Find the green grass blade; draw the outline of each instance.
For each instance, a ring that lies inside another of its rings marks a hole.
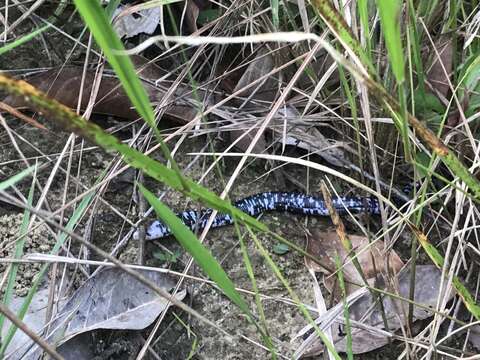
[[[27,312],[33,298],[50,265],[49,263],[42,265],[42,266],[37,274],[27,295],[17,315],[20,320],[24,318]],[[94,196],[95,192],[91,192],[85,196],[73,213],[65,228],[70,231],[74,229],[90,204]],[[6,350],[17,330],[17,327],[12,324],[1,344],[0,351],[0,360],[4,355]],[[62,232],[58,238],[50,254],[57,254],[60,249],[68,238],[68,233]]]
[[[408,27],[407,31],[409,32],[411,41],[412,56],[415,67],[418,80],[418,89],[422,98],[425,96],[425,78],[423,62],[421,56],[421,45],[416,23],[417,17],[415,12],[415,8],[412,0],[408,0],[408,12],[409,16],[408,23]]]
[[[268,264],[275,275],[282,283],[284,287],[285,287],[303,315],[313,327],[316,333],[336,360],[341,360],[341,358],[336,350],[325,334],[317,325],[312,317],[310,313],[303,304],[299,297],[293,290],[268,252],[253,232],[250,227],[246,226],[257,248]]]
[[[349,311],[349,307],[346,301],[347,296],[345,283],[341,260],[337,252],[335,255],[335,261],[339,283],[339,285],[342,295],[343,302],[345,323],[346,340],[347,360],[353,360],[352,341],[352,329],[350,319]]]
[[[258,316],[265,335],[266,340],[266,344],[270,352],[275,359],[276,355],[276,351],[272,340],[269,334],[268,329],[266,318],[260,295],[260,293],[255,276],[253,267],[248,253],[248,249],[246,245],[244,237],[240,232],[237,222],[234,223],[237,235],[239,239],[242,253],[243,261],[245,265],[247,273],[250,279],[252,285],[252,289],[255,294],[255,300]]]
[[[107,18],[107,19],[111,19],[115,11],[120,4],[121,2],[121,0],[111,0],[107,5],[105,8],[105,14]]]
[[[25,209],[22,221],[20,228],[20,235],[16,244],[15,249],[14,258],[19,260],[22,256],[27,233],[30,220],[30,209]],[[8,275],[8,280],[3,299],[3,304],[8,307],[13,296],[14,288],[16,277],[18,271],[19,263],[12,263]],[[30,208],[32,205],[35,186],[34,183],[35,179],[33,179],[30,189],[27,201]],[[4,322],[5,318],[4,314],[0,314],[0,334],[3,327]]]
[[[363,33],[365,45],[365,53],[371,63],[371,49],[370,28],[368,11],[368,7],[369,3],[368,0],[358,0],[358,11],[360,19],[360,23],[363,30]]]
[[[225,213],[229,213],[240,221],[248,224],[259,231],[269,231],[265,225],[232,205],[229,201],[224,200],[195,182],[188,179],[183,180],[187,185],[187,189],[173,170],[123,143],[92,122],[86,121],[68,108],[55,100],[49,98],[43,93],[24,81],[12,79],[0,74],[0,87],[5,89],[14,94],[26,97],[30,102],[30,106],[42,112],[51,119],[56,121],[60,125],[93,142],[108,151],[117,151],[124,156],[124,161],[134,167],[141,170],[146,174],[172,188],[182,192],[194,200],[200,200],[205,205]]]
[[[248,305],[240,294],[235,288],[235,286],[223,269],[210,252],[196,237],[193,233],[176,215],[172,210],[165,205],[152,193],[140,184],[139,185],[140,190],[146,199],[153,208],[158,216],[164,224],[168,226],[177,240],[188,253],[192,256],[195,261],[201,268],[219,287],[228,298],[246,315],[250,322],[256,326],[259,331],[263,334],[260,327],[256,322],[252,313]]]
[[[270,0],[270,4],[272,15],[272,21],[275,29],[278,29],[280,21],[279,20],[279,0]]]
[[[390,62],[392,66],[392,70],[399,85],[405,81],[405,69],[404,56],[400,28],[400,22],[402,2],[398,0],[384,1],[376,0],[380,19]]]
[[[405,70],[404,53],[402,43],[400,24],[402,2],[398,0],[386,1],[377,0],[377,6],[379,10],[379,15],[382,27],[383,34],[388,52],[388,58],[389,58],[393,73],[397,82],[399,103],[401,110],[399,118],[399,129],[402,137],[406,159],[411,160],[409,136],[408,135],[407,109],[404,85],[405,81]]]
[[[333,6],[329,0],[313,0],[312,4],[329,28],[342,43],[346,50],[350,52],[350,54],[360,59],[363,65],[367,66],[367,71],[373,76],[375,77],[375,71],[369,57],[353,34],[343,18]]]
[[[35,170],[36,166],[31,166],[24,170],[23,170],[19,173],[1,182],[0,183],[0,191],[2,191],[12,186],[30,174]]]
[[[454,275],[452,281],[453,286],[460,297],[471,314],[475,317],[477,321],[480,321],[480,306],[476,302],[474,298],[456,275]],[[436,248],[430,243],[425,235],[420,231],[414,228],[413,229],[414,233],[421,245],[432,261],[438,268],[442,270],[444,263],[444,258]]]
[[[25,43],[31,40],[46,30],[50,27],[50,25],[46,25],[20,38],[0,48],[0,55],[1,55]]]
[[[139,114],[150,127],[154,133],[166,158],[172,165],[172,167],[179,178],[183,186],[188,186],[184,182],[179,167],[171,156],[169,149],[163,141],[155,122],[155,116],[146,91],[137,75],[133,64],[128,56],[118,55],[118,52],[125,50],[121,41],[113,28],[105,11],[100,5],[99,1],[94,1],[74,0],[76,6],[82,17],[89,28],[97,43],[102,49],[108,61],[117,75],[127,95]]]

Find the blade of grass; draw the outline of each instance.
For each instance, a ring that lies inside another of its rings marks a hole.
[[[401,19],[401,12],[402,2],[398,0],[386,1],[376,0],[383,33],[388,51],[388,57],[392,66],[392,70],[398,83],[403,83],[405,80],[404,65],[404,56],[400,29]]]
[[[371,49],[370,28],[368,10],[369,2],[366,0],[358,0],[358,11],[360,19],[360,23],[362,28],[363,34],[363,38],[362,38],[365,43],[365,53],[371,63],[371,53],[372,55]]]
[[[279,0],[270,0],[270,4],[272,15],[272,21],[275,29],[276,31],[279,27]]]
[[[29,224],[30,218],[30,209],[25,209],[22,221],[20,228],[20,235],[18,240],[16,244],[14,256],[15,259],[20,259],[23,254],[23,251]],[[5,289],[3,300],[3,304],[8,307],[13,296],[15,282],[18,269],[19,265],[18,263],[12,263],[8,275],[7,285]],[[34,190],[35,186],[35,175],[30,188],[30,189],[27,201],[29,206],[32,206]],[[5,318],[4,314],[0,314],[0,334],[3,327]]]
[[[346,291],[344,277],[343,273],[341,260],[337,253],[335,256],[335,261],[337,269],[337,273],[339,282],[339,286],[341,290],[344,306],[345,330],[347,337],[346,345],[347,355],[347,360],[353,360],[352,341],[352,329],[350,321],[349,312],[349,307],[346,301],[347,296]]]
[[[421,47],[420,40],[416,23],[417,16],[415,12],[415,8],[412,0],[408,0],[408,13],[409,17],[408,22],[408,27],[407,31],[410,33],[411,43],[410,41],[413,57],[413,61],[415,65],[416,73],[418,80],[418,89],[421,97],[424,98],[425,94],[425,80],[424,69],[422,60],[421,55]]]
[[[336,360],[342,360],[338,353],[335,349],[333,345],[325,334],[317,325],[312,317],[310,313],[303,304],[298,296],[293,290],[288,282],[283,275],[278,267],[273,260],[268,252],[248,225],[247,224],[247,228],[257,248],[265,259],[275,275],[282,283],[289,293],[293,300],[300,310],[305,318],[311,324],[315,331],[331,354],[333,355]]]
[[[121,0],[110,0],[105,8],[105,14],[107,18],[107,19],[111,19],[113,15],[113,14],[120,4],[121,2]]]
[[[404,151],[407,161],[411,161],[410,144],[408,133],[407,111],[405,91],[405,71],[404,54],[403,50],[400,25],[402,2],[398,0],[388,1],[376,0],[383,33],[388,51],[388,57],[390,61],[393,72],[397,82],[399,102],[401,110],[401,116],[399,117],[400,131],[402,138],[404,147]]]
[[[354,36],[343,18],[332,5],[329,0],[313,0],[312,4],[314,8],[330,29],[336,36],[338,40],[342,43],[344,47],[349,53],[352,56],[360,59],[362,64],[366,66],[367,70],[371,75],[375,75],[375,71],[369,57],[364,50],[361,45]]]
[[[255,294],[255,299],[257,310],[263,330],[265,334],[268,339],[268,346],[271,354],[274,358],[276,353],[275,348],[269,334],[265,314],[255,276],[253,268],[248,252],[244,237],[240,232],[237,222],[234,223],[237,236],[239,239],[244,263],[249,277],[252,285],[252,289]]]
[[[14,41],[8,44],[1,47],[0,50],[0,55],[1,55],[31,40],[46,30],[50,27],[50,25],[46,25],[42,27],[22,37],[21,37]]]
[[[20,320],[23,320],[34,296],[49,267],[48,263],[42,266],[37,274],[21,307],[17,315]],[[72,231],[78,223],[88,207],[96,192],[90,192],[80,203],[78,207],[75,210],[65,227],[67,230]],[[18,328],[12,324],[9,329],[1,344],[0,351],[0,360],[4,356],[7,348]],[[68,238],[68,233],[62,232],[59,236],[50,254],[56,254],[60,249]],[[104,176],[102,175],[100,179]]]
[[[17,174],[7,179],[0,182],[0,191],[2,191],[12,186],[27,176],[31,173],[36,169],[36,165],[32,166],[31,166]]]
[[[456,275],[454,275],[452,281],[453,286],[460,297],[471,314],[475,317],[477,321],[480,321],[480,306],[476,302],[474,298]],[[434,245],[429,242],[427,237],[420,230],[413,228],[414,233],[419,242],[434,264],[440,269],[442,269],[444,265],[444,259],[440,252],[436,249]]]
[[[113,28],[105,11],[98,1],[73,0],[79,12],[92,33],[97,43],[102,49],[107,59],[117,75],[127,95],[139,114],[150,127],[154,133],[165,157],[171,164],[173,169],[183,186],[187,189],[189,185],[183,179],[180,169],[172,157],[167,145],[163,141],[155,122],[155,116],[146,91],[136,73],[133,64],[128,56],[118,55],[118,51],[124,50],[123,44]]]
[[[154,209],[157,215],[170,229],[177,240],[182,246],[193,258],[197,264],[219,287],[223,292],[247,317],[250,323],[254,324],[262,336],[269,348],[272,348],[271,340],[256,321],[247,304],[241,295],[235,288],[235,286],[223,269],[210,252],[197,238],[193,233],[177,216],[171,209],[164,204],[152,193],[142,185],[138,184],[140,190],[145,198]],[[273,357],[275,358],[274,352]]]
[[[182,192],[189,197],[195,200],[201,200],[203,204],[225,213],[233,215],[240,221],[248,224],[259,231],[269,231],[266,226],[242,211],[231,205],[229,201],[224,200],[192,180],[184,179],[188,186],[188,191],[184,186],[175,172],[162,164],[121,142],[115,137],[107,133],[101,128],[92,122],[88,122],[60,103],[48,97],[43,93],[24,81],[12,79],[0,74],[0,87],[5,89],[14,94],[24,96],[33,108],[40,111],[62,126],[91,141],[108,151],[117,151],[123,155],[125,162],[136,168],[141,170],[146,174],[159,181],[166,184],[172,188]]]

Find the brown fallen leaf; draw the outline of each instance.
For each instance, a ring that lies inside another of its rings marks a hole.
[[[70,66],[62,69],[51,69],[28,78],[26,81],[40,90],[46,93],[52,98],[73,109],[77,107],[80,90],[82,75],[82,67]],[[104,76],[102,80],[93,112],[115,116],[126,119],[133,120],[139,118],[123,90],[119,85],[119,81],[114,77]],[[88,104],[95,75],[95,71],[87,71],[85,75],[85,82],[81,104],[81,109],[84,110]],[[28,103],[21,97],[13,96],[9,96],[3,100],[7,104],[18,109],[28,108]]]
[[[450,76],[453,68],[453,43],[452,38],[448,35],[441,35],[434,43],[436,51],[431,52],[433,58],[432,63],[427,72],[426,79],[430,83],[432,91],[438,95],[439,94],[445,98],[446,98],[450,90],[449,83]]]
[[[77,108],[83,70],[80,66],[67,66],[60,69],[54,68],[27,78],[26,81],[40,90],[45,92],[52,98],[73,109]],[[135,120],[139,117],[117,78],[110,74],[103,74],[96,101],[93,109],[94,113],[114,116],[120,119]],[[143,84],[152,102],[157,102],[165,96],[165,92],[159,88],[150,84],[166,74],[162,69],[139,56],[135,56],[133,61],[139,72],[140,77],[146,80]],[[165,115],[171,120],[185,124],[192,120],[196,114],[196,110],[188,102],[188,93],[186,89],[181,88],[172,98],[185,100],[177,103],[169,104],[165,111]],[[81,102],[81,109],[84,110],[88,104],[95,76],[95,70],[86,70]],[[11,107],[19,109],[28,108],[28,104],[22,97],[8,96],[2,101]]]
[[[470,328],[469,341],[470,343],[475,349],[480,351],[480,325],[475,325]]]
[[[439,98],[443,104],[447,104],[450,91],[449,81],[453,70],[453,41],[451,35],[443,34],[433,43],[436,51],[432,49],[431,53],[432,58],[432,62],[426,74],[426,79],[429,86],[428,90]],[[445,130],[450,129],[458,125],[459,119],[459,111],[452,111],[447,118],[447,126]],[[468,92],[461,103],[464,109],[468,107]]]
[[[382,300],[384,314],[388,324],[388,331],[384,326],[384,322],[381,309],[369,291],[365,289],[359,289],[347,298],[352,329],[352,348],[353,354],[365,353],[379,348],[387,344],[397,330],[406,325],[409,303],[404,301],[385,295]],[[442,274],[434,265],[417,265],[414,283],[415,287],[415,303],[413,315],[415,321],[425,319],[433,315],[431,309],[435,308],[439,297],[446,297],[449,301],[453,296],[453,292],[440,293],[440,289]],[[325,313],[315,321],[322,330],[332,327],[333,341],[335,347],[338,352],[347,352],[347,340],[343,317],[343,302],[340,302]],[[293,358],[316,356],[323,352],[323,345],[309,324],[298,333],[296,338],[309,334],[297,350]],[[408,266],[398,274],[395,279],[398,294],[401,298],[408,299],[410,288],[411,273]],[[385,285],[381,279],[374,287],[380,289],[386,289]]]
[[[256,130],[254,130],[245,135],[245,130],[233,130],[229,132],[230,143],[236,143],[235,147],[244,152],[247,150],[250,145],[256,134]],[[263,153],[267,147],[265,137],[266,136],[262,135],[257,142],[252,150],[253,153]]]
[[[194,33],[198,31],[197,22],[198,17],[200,12],[200,10],[198,6],[195,1],[191,0],[187,0],[186,3],[185,16],[185,20],[187,28],[190,33]]]
[[[339,237],[334,229],[324,231],[317,229],[312,229],[311,234],[307,234],[307,253],[320,260],[321,265],[308,258],[305,258],[306,267],[318,272],[323,272],[329,275],[336,270],[335,257],[336,253],[340,258],[343,265],[342,269],[346,283],[347,295],[358,289],[358,284],[363,284],[363,280],[350,259],[349,255],[341,243]],[[377,274],[383,274],[385,270],[384,264],[385,258],[384,243],[381,241],[377,241],[371,246],[367,237],[356,235],[348,235],[362,270],[367,279],[375,279]],[[396,252],[392,250],[389,253],[389,273],[397,273],[403,268],[404,264]],[[334,293],[335,297],[339,299],[338,287],[335,286],[337,279],[336,275],[326,277],[325,286],[329,291]]]
[[[274,66],[274,59],[268,48],[264,47],[258,52],[255,58],[247,67],[244,71],[243,74],[235,87],[234,92],[239,91],[250,84],[273,70]],[[278,87],[276,86],[277,82],[274,77],[269,77],[258,85],[246,89],[238,94],[239,97],[250,98],[254,100],[269,101],[269,102],[274,101],[277,95]]]

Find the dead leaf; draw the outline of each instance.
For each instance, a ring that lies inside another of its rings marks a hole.
[[[167,301],[152,290],[132,277],[132,276],[117,268],[110,268],[102,271],[82,285],[65,305],[56,317],[52,328],[59,326],[64,330],[60,344],[78,334],[96,329],[143,329],[153,322],[161,311],[167,306]],[[166,290],[171,290],[175,284],[173,279],[160,272],[143,270],[138,272]],[[177,300],[181,300],[187,294],[183,291],[176,295]]]
[[[83,69],[77,66],[68,66],[61,69],[51,69],[30,77],[26,81],[40,90],[46,93],[52,98],[73,109],[77,108]],[[110,74],[104,74],[99,89],[96,102],[93,108],[94,113],[114,116],[120,119],[135,120],[139,118],[130,101],[117,78]],[[192,106],[188,104],[188,93],[183,88],[172,98],[184,100],[168,106],[165,111],[166,117],[177,122],[186,123],[192,120],[196,113]],[[141,57],[134,57],[134,63],[140,70],[140,74],[144,79],[155,81],[166,74],[163,70]],[[88,104],[96,71],[88,70],[85,75],[84,88],[81,101],[81,109],[84,110]],[[158,101],[164,97],[165,92],[143,80],[144,86],[152,102]],[[23,97],[7,96],[4,100],[5,104],[15,108],[28,108],[28,104]]]
[[[434,92],[446,98],[450,90],[449,84],[449,80],[453,67],[453,43],[452,38],[448,35],[442,35],[434,44],[436,51],[432,51],[431,53],[433,57],[431,65],[427,72],[427,80],[431,85]]]
[[[286,145],[292,145],[316,154],[332,165],[340,167],[348,167],[348,162],[345,155],[344,149],[350,150],[347,144],[341,141],[338,141],[326,138],[316,127],[297,126],[289,129],[286,139]],[[278,137],[280,130],[278,126],[274,128],[274,130]]]
[[[470,328],[469,341],[472,346],[477,350],[480,350],[480,325],[475,325]]]
[[[50,327],[51,331],[45,338],[58,346],[80,334],[97,329],[117,329],[140,330],[150,325],[167,306],[167,300],[159,296],[151,289],[138,281],[130,275],[118,268],[109,268],[100,272],[95,276],[89,279],[74,293],[55,317]],[[154,271],[142,270],[136,270],[141,274],[169,292],[175,285],[175,281],[163,273]],[[177,300],[182,300],[187,292],[182,291],[175,296]],[[31,356],[39,351],[36,347],[26,355]]]
[[[137,35],[141,33],[152,34],[155,30],[161,20],[161,11],[160,7],[156,7],[147,9],[143,9],[139,6],[128,7],[120,5],[114,12],[114,27],[119,37],[129,38]]]
[[[385,330],[381,310],[370,292],[360,289],[351,295],[352,299],[357,292],[361,294],[349,304],[350,319],[352,323],[352,349],[354,354],[365,353],[381,347],[388,343],[390,333],[397,331],[407,321],[408,307],[408,302],[398,300],[388,296],[383,297],[383,306],[389,330]],[[434,265],[417,265],[415,277],[415,292],[414,321],[429,318],[434,313],[427,309],[435,307],[439,296],[446,296],[449,300],[454,296],[452,291],[445,295],[439,293],[442,274]],[[339,303],[324,314],[316,322],[322,330],[332,326],[335,347],[337,351],[342,352],[347,350],[345,329],[342,318],[343,314],[343,303]],[[323,345],[313,332],[300,346],[294,358],[318,355],[323,352]],[[411,279],[410,268],[406,267],[397,277],[396,282],[398,286],[398,294],[402,297],[408,299]],[[304,334],[311,331],[311,324],[301,330],[299,334]],[[383,282],[374,284],[376,288],[385,289]]]
[[[195,1],[191,0],[187,0],[186,2],[185,19],[187,28],[190,33],[190,34],[194,33],[198,31],[197,22],[198,17],[200,12],[200,10]]]
[[[245,130],[233,130],[229,132],[230,143],[236,142],[235,147],[244,152],[246,152],[256,134],[256,130],[253,130],[247,134],[245,134]],[[266,148],[266,142],[264,134],[263,134],[256,143],[251,152],[259,154],[264,152]]]
[[[66,360],[91,360],[95,358],[95,336],[91,333],[83,333],[71,339],[65,343],[61,345],[56,349],[59,354]]]
[[[273,56],[265,46],[259,52],[256,57],[247,67],[234,89],[234,92],[239,91],[251,83],[273,70],[274,64]],[[258,85],[249,88],[239,93],[238,97],[251,98],[255,100],[270,101],[268,102],[274,101],[278,89],[276,86],[277,81],[272,76],[268,77]],[[243,102],[241,99],[239,102]]]
[[[60,69],[52,69],[33,76],[26,80],[38,89],[46,93],[52,98],[73,109],[77,107],[80,90],[82,74],[82,68],[73,66]],[[138,118],[138,116],[116,78],[109,76],[104,76],[102,80],[93,112],[115,116],[126,119],[133,120]],[[89,99],[95,75],[95,71],[87,71],[85,78],[85,82],[81,104],[81,109],[84,110],[88,104]],[[28,108],[28,103],[21,97],[13,96],[9,96],[3,101],[14,108]]]
[[[321,266],[309,258],[305,258],[305,262],[307,267],[315,271],[321,271],[330,275],[336,270],[335,259],[337,253],[343,264],[342,269],[346,283],[347,295],[356,290],[358,286],[353,284],[363,284],[362,278],[356,269],[346,251],[342,245],[338,236],[335,230],[324,231],[317,229],[313,229],[311,234],[307,235],[307,253],[319,259]],[[384,273],[385,254],[383,241],[376,241],[372,246],[366,237],[357,235],[348,235],[359,262],[364,274],[367,279],[374,279],[377,274]],[[405,264],[393,250],[389,252],[389,269],[390,273],[398,273]],[[334,275],[326,278],[325,285],[327,289],[335,294],[337,299],[339,294],[335,293],[339,290],[335,285],[337,277]]]
[[[42,286],[34,295],[32,301],[24,318],[23,321],[31,330],[38,332],[45,326],[49,291],[48,286]],[[25,334],[21,331],[17,330],[5,353],[7,358],[17,359],[14,354],[19,353],[21,349],[28,349],[34,342]],[[14,294],[9,307],[11,311],[18,313],[26,298],[24,297],[20,297]],[[10,321],[7,319],[1,330],[1,337],[4,339],[11,325]]]

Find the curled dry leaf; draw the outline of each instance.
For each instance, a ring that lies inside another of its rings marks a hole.
[[[157,294],[151,289],[120,269],[116,268],[108,268],[89,279],[73,294],[56,316],[50,326],[50,331],[48,335],[44,336],[49,342],[58,345],[64,344],[70,339],[80,334],[97,329],[109,329],[136,330],[143,329],[151,324],[168,305],[167,300]],[[145,270],[136,270],[160,287],[170,291],[175,285],[175,281],[163,273]],[[182,300],[187,292],[182,291],[175,296],[177,300]],[[34,348],[29,351],[28,357],[38,353],[38,348]]]
[[[38,89],[46,93],[52,98],[73,109],[77,107],[80,92],[82,75],[82,68],[74,66],[61,69],[52,69],[35,75],[27,79],[29,83]],[[114,77],[105,75],[102,79],[96,102],[93,111],[97,113],[117,116],[121,118],[134,120],[139,117],[136,113],[123,90],[120,86],[119,81]],[[81,109],[84,111],[88,104],[95,76],[95,71],[87,71],[85,75],[85,82],[81,104]],[[3,101],[13,107],[20,108],[28,108],[28,104],[23,98],[15,96],[9,96]]]
[[[454,44],[452,37],[448,34],[442,34],[434,43],[435,51],[431,51],[432,57],[433,57],[431,66],[428,69],[426,76],[427,81],[430,86],[429,90],[440,99],[445,106],[449,100],[448,96],[450,92],[449,80],[450,80],[453,68]],[[450,114],[447,120],[447,124],[449,128],[452,128],[459,124],[459,113],[457,111]],[[465,110],[468,106],[468,93],[462,100],[462,105]]]
[[[83,68],[78,66],[68,66],[60,69],[54,68],[29,77],[26,81],[38,89],[46,93],[52,98],[73,109],[77,108],[82,80]],[[139,117],[117,78],[113,74],[105,73],[102,78],[95,104],[93,108],[94,113],[114,116],[120,119],[135,120]],[[150,83],[162,78],[167,74],[164,70],[139,56],[132,58],[141,78],[145,79],[143,84],[152,102],[157,102],[163,99],[166,93],[161,86],[157,87]],[[182,123],[186,123],[192,120],[196,114],[194,107],[189,103],[190,97],[187,89],[180,88],[172,97],[177,102],[169,104],[165,111],[165,115],[170,119]],[[96,74],[94,70],[86,70],[81,102],[81,109],[85,110],[89,102],[90,95]],[[28,104],[23,97],[8,96],[2,101],[13,108],[28,108]]]
[[[480,324],[479,326],[478,324],[471,327],[470,330],[469,338],[468,338],[470,343],[475,349],[480,351]]]
[[[382,311],[370,292],[360,289],[355,292],[362,294],[349,303],[349,311],[352,330],[352,349],[354,354],[365,353],[381,347],[387,344],[392,334],[406,324],[408,311],[408,302],[399,299],[408,299],[410,287],[411,274],[409,266],[400,272],[394,280],[396,292],[401,298],[392,297],[387,295],[382,299],[385,318],[387,319],[388,331],[384,326]],[[436,306],[439,297],[452,298],[453,292],[440,291],[442,272],[432,265],[417,265],[415,279],[415,303],[413,317],[415,321],[428,318],[434,313],[430,310]],[[322,330],[332,326],[333,339],[336,350],[340,352],[347,352],[347,342],[343,318],[343,303],[339,303],[316,320]],[[299,348],[294,358],[319,355],[323,350],[323,345],[313,332],[311,333]],[[375,288],[384,289],[391,293],[391,289],[381,281],[374,284]],[[312,330],[310,324],[299,332],[304,334]]]
[[[340,167],[348,167],[348,162],[345,155],[344,149],[351,150],[346,143],[339,141],[327,139],[316,127],[297,126],[289,129],[286,139],[286,144],[296,146],[309,152],[317,154],[330,164]],[[279,134],[280,130],[278,126],[274,128],[275,133]]]
[[[436,51],[432,51],[431,54],[433,54],[432,64],[427,72],[427,79],[431,86],[434,92],[446,98],[450,90],[449,84],[449,80],[453,67],[453,45],[452,38],[447,35],[442,35],[434,44]]]
[[[234,92],[240,91],[246,86],[272,71],[274,66],[274,60],[272,54],[269,53],[267,48],[262,48],[256,57],[247,67],[234,89]],[[268,77],[258,85],[248,88],[238,94],[239,97],[252,98],[255,100],[268,101],[272,102],[275,98],[277,93],[276,80],[272,77]]]
[[[199,7],[198,6],[195,1],[191,0],[187,0],[185,6],[186,6],[185,13],[185,20],[187,28],[189,32],[190,33],[194,33],[198,31],[197,25],[197,21],[200,11]]]
[[[148,9],[142,9],[131,11],[131,8],[120,5],[114,13],[114,27],[120,38],[124,37],[129,38],[137,35],[141,33],[152,34],[160,22],[161,12],[160,6]],[[134,12],[137,15],[133,15]]]
[[[307,235],[307,253],[319,259],[321,265],[308,258],[305,258],[306,267],[318,272],[324,272],[330,275],[336,270],[335,259],[337,253],[343,264],[342,270],[345,278],[347,294],[350,294],[358,288],[358,284],[363,284],[362,278],[353,264],[349,255],[341,243],[339,238],[335,230],[323,231],[315,228],[311,233]],[[386,257],[384,243],[380,240],[371,245],[367,237],[355,235],[348,235],[362,270],[366,278],[374,280],[376,276],[384,273]],[[395,274],[401,270],[404,264],[394,250],[388,251],[388,260],[389,272]],[[338,299],[337,293],[339,289],[336,285],[336,274],[326,278],[325,285],[329,291],[334,293],[335,297]]]

